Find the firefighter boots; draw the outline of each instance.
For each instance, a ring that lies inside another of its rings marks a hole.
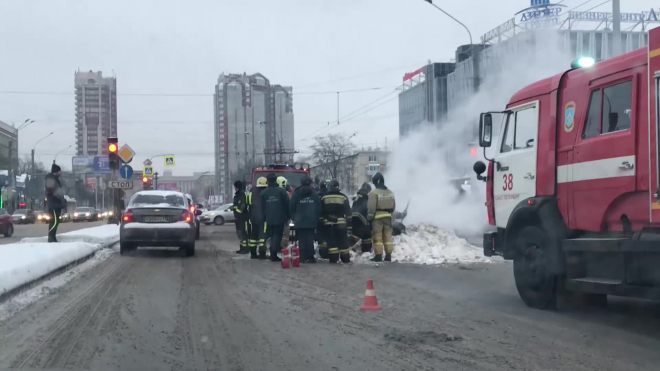
[[[340,255],[341,261],[344,263],[350,263],[350,254],[348,253],[343,253],[341,254]]]
[[[379,254],[375,255],[375,257],[371,259],[371,261],[376,262],[382,262],[382,254]]]
[[[256,246],[250,248],[251,259],[258,259],[257,250]]]
[[[391,262],[391,253],[386,253],[384,260],[384,261],[389,262]]]

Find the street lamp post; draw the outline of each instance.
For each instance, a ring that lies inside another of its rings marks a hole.
[[[35,151],[37,144],[54,134],[54,132],[50,132],[50,133],[40,139],[35,143],[31,152],[31,173],[30,182],[32,195],[33,199],[35,195],[34,185],[33,187],[34,178],[35,159]]]
[[[53,163],[54,165],[56,162],[57,156],[60,154],[73,146],[73,144],[72,144],[68,146],[63,149],[56,154],[54,158]]]
[[[469,36],[470,41],[471,55],[473,66],[473,84],[475,92],[476,92],[479,86],[479,78],[478,55],[477,51],[474,46],[471,32],[470,31],[467,26],[451,15],[433,3],[433,0],[423,0],[428,3],[462,26],[467,32]]]

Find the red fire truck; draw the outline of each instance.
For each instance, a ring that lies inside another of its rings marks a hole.
[[[283,164],[271,164],[267,166],[258,167],[253,170],[251,181],[252,187],[256,187],[256,182],[259,177],[267,177],[268,173],[273,173],[278,176],[283,176],[287,179],[287,183],[293,189],[299,186],[302,179],[305,175],[309,177],[309,164],[305,163],[300,163],[290,164],[287,163]]]
[[[502,115],[502,124],[493,157],[487,165],[478,161],[473,167],[479,179],[487,182],[487,206],[489,222],[498,231],[484,235],[484,255],[489,256],[496,254],[513,261],[515,283],[522,299],[529,307],[546,308],[554,305],[558,296],[582,292],[585,297],[603,302],[609,294],[660,300],[660,207],[658,146],[660,81],[660,28],[649,32],[649,46],[581,69],[576,62],[570,70],[527,86],[512,97]],[[481,114],[479,131],[480,147],[491,147],[493,112]]]

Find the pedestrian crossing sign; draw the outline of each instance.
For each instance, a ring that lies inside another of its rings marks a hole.
[[[143,169],[143,176],[146,177],[153,177],[154,172],[153,170],[153,166],[145,166]]]
[[[165,166],[175,166],[175,161],[174,156],[165,156]]]

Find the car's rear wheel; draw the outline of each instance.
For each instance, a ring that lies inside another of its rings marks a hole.
[[[133,244],[126,242],[120,242],[120,255],[125,255],[129,252],[137,249],[137,246]]]
[[[9,224],[6,228],[4,234],[5,237],[11,237],[13,234],[14,230],[13,225]]]
[[[194,241],[190,243],[185,245],[184,244],[185,253],[187,257],[191,257],[195,255],[195,243]]]
[[[214,224],[217,225],[224,225],[225,221],[223,217],[221,216],[216,216],[213,221]]]

